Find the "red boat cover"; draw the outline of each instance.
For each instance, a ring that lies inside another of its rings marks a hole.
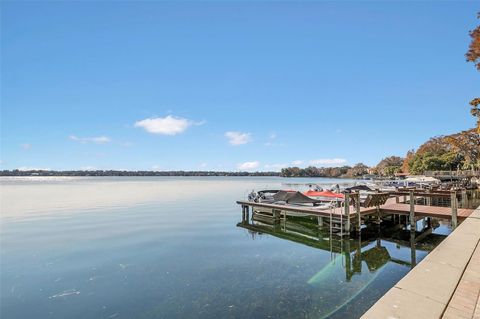
[[[335,193],[331,191],[328,190],[319,192],[320,191],[314,191],[310,190],[303,193],[304,195],[314,197],[323,197],[342,198],[342,199],[344,198],[344,194],[339,193]]]

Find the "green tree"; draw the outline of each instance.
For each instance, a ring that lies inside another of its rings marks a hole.
[[[393,176],[397,173],[398,173],[402,171],[401,166],[386,166],[383,171],[385,176]]]

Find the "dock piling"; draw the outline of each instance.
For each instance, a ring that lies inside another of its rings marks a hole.
[[[350,223],[350,195],[351,194],[347,193],[345,195],[345,207],[346,223],[345,227],[347,232],[349,233],[350,231],[351,226]],[[343,228],[343,225],[340,226]]]
[[[416,230],[415,211],[415,197],[413,189],[412,191],[411,189],[409,193],[410,197],[410,215],[409,213],[410,221],[410,229],[412,230]]]
[[[360,193],[358,190],[356,193],[355,207],[357,215],[358,221],[357,229],[360,234],[361,228],[361,218],[360,201]]]
[[[457,220],[457,212],[458,214],[457,207],[457,200],[456,191],[454,190],[452,190],[450,195],[451,199],[451,207],[452,215],[451,219],[452,227],[454,230],[457,226],[458,221]]]
[[[466,189],[462,189],[461,194],[461,196],[462,208],[466,208],[468,204],[467,205],[468,200],[467,195],[467,191]]]

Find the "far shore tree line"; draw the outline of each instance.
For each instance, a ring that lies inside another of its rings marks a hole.
[[[93,176],[132,177],[136,176],[155,177],[163,177],[178,176],[176,177],[189,176],[279,176],[280,172],[249,172],[209,171],[184,171],[180,170],[172,171],[142,171],[110,170],[67,170],[63,171],[49,170],[17,170],[6,170],[0,171],[0,176],[61,176],[72,177]]]

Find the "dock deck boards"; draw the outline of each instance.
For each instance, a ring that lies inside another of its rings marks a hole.
[[[451,218],[451,207],[428,206],[420,205],[415,205],[415,216],[426,217]],[[382,206],[380,210],[401,214],[408,214],[410,210],[410,204],[394,203],[388,203]],[[475,210],[471,209],[464,209],[458,208],[457,213],[458,218],[466,218]]]

